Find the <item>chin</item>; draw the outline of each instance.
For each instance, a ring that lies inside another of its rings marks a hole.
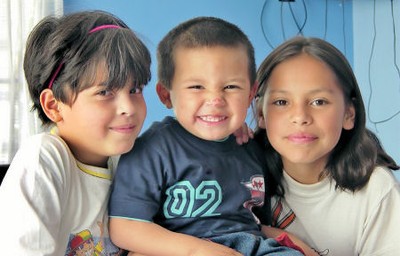
[[[213,141],[217,141],[222,140],[229,136],[230,135],[216,136],[204,135],[206,136],[197,136],[204,140]]]
[[[134,143],[132,143],[132,144],[124,146],[120,145],[117,145],[119,146],[115,148],[115,154],[113,155],[119,155],[129,152],[131,149],[132,151],[132,149],[134,145]]]

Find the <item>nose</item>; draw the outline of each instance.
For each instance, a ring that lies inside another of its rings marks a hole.
[[[220,93],[210,93],[206,101],[206,105],[211,106],[217,107],[221,107],[225,105],[225,100],[222,94]]]
[[[293,124],[302,125],[308,125],[312,122],[312,118],[307,107],[308,106],[294,106],[292,107],[291,120]]]
[[[132,95],[126,94],[121,94],[116,101],[118,114],[120,114],[130,116],[134,114],[136,110],[135,102],[133,98],[132,100]]]

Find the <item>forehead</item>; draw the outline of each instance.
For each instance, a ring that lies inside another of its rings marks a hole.
[[[284,61],[275,67],[268,80],[264,85],[266,87],[264,92],[267,97],[287,97],[301,99],[312,97],[326,97],[333,99],[339,100],[340,102],[345,101],[345,97],[343,89],[336,76],[329,66],[319,59],[306,54],[303,54]]]
[[[99,83],[103,83],[107,81],[108,77],[108,68],[104,59],[99,61],[95,62],[94,61],[89,64],[84,72],[84,73],[80,82],[81,86],[85,88],[90,87],[94,85],[98,85]]]
[[[207,53],[214,52],[212,53],[218,52],[222,54],[230,55],[231,53],[241,54],[242,59],[243,57],[247,59],[249,58],[246,47],[241,44],[237,44],[239,45],[211,45],[201,46],[203,45],[195,46],[183,46],[183,45],[175,47],[173,51],[173,56],[175,57],[183,54],[198,53]]]
[[[330,87],[338,89],[342,89],[335,74],[327,64],[320,60],[310,55],[304,53],[300,55],[292,57],[278,64],[272,71],[268,81],[268,87],[280,87],[290,85],[299,87],[303,89],[317,87]]]
[[[210,47],[182,48],[177,49],[174,55],[175,69],[174,78],[181,77],[189,77],[193,76],[200,77],[207,77],[207,79],[234,77],[245,77],[247,81],[249,78],[249,63],[246,51],[244,47],[233,47],[214,46]]]
[[[83,89],[88,88],[94,86],[105,86],[110,89],[116,88],[120,88],[124,87],[126,83],[134,83],[133,79],[132,74],[128,71],[120,73],[116,72],[110,73],[109,65],[113,65],[107,63],[105,59],[102,59],[96,62],[92,62],[85,71],[80,82]]]
[[[204,46],[200,47],[180,47],[174,50],[174,62],[175,66],[185,67],[189,64],[204,64],[208,63],[210,64],[203,67],[206,68],[213,63],[218,62],[228,64],[242,64],[248,68],[249,62],[247,52],[245,48],[241,46]]]

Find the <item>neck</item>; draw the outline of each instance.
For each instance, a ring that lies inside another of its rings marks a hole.
[[[324,169],[325,165],[318,165],[320,166],[313,165],[311,166],[307,164],[297,164],[285,163],[284,161],[283,167],[284,165],[284,169],[288,175],[298,182],[304,184],[313,184],[317,183],[323,179],[326,175],[323,174]]]

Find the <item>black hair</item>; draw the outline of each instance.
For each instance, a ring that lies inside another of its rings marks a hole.
[[[42,109],[40,102],[41,91],[49,87],[50,79],[55,76],[52,88],[55,98],[65,103],[72,104],[78,93],[92,85],[98,65],[105,64],[108,72],[106,85],[110,89],[118,89],[124,87],[127,81],[132,81],[136,87],[148,84],[151,77],[150,67],[151,61],[150,53],[145,45],[123,21],[111,14],[103,11],[83,11],[66,15],[58,18],[51,16],[46,17],[37,24],[28,37],[24,59],[24,71],[33,103],[32,110],[37,110],[39,117],[44,125],[48,125],[52,123]],[[99,30],[90,34],[89,30],[102,25],[115,25],[121,28]],[[55,71],[60,68],[59,73]]]

